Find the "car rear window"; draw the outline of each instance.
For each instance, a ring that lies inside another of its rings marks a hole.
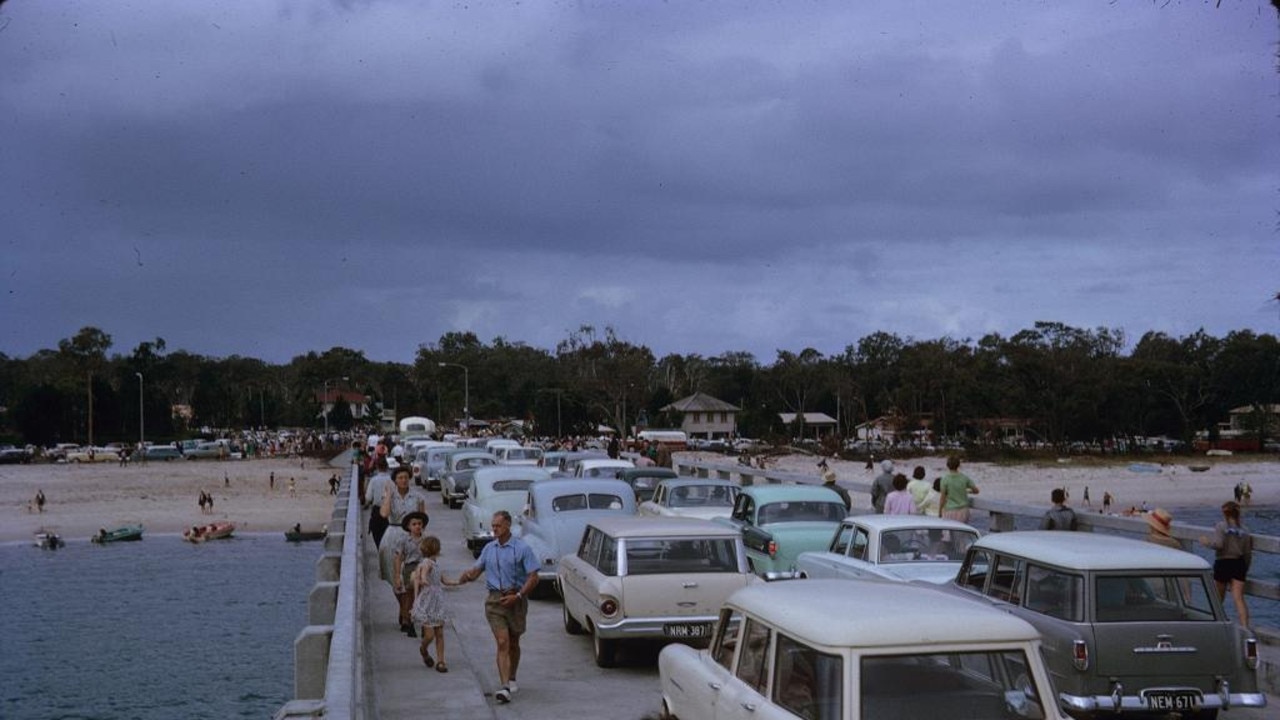
[[[493,482],[492,487],[495,492],[516,491],[522,491],[527,490],[533,481],[529,480],[512,479],[510,480],[500,480]]]
[[[1199,574],[1191,575],[1145,575],[1101,576],[1095,578],[1095,612],[1097,622],[1206,621],[1217,620],[1204,575]]]
[[[759,511],[757,523],[761,525],[782,522],[825,521],[838,522],[844,519],[847,510],[843,504],[820,501],[790,501],[784,502],[770,503],[762,506]]]
[[[628,539],[626,543],[627,575],[647,575],[685,573],[739,573],[737,545],[734,538],[701,538],[679,539],[662,538],[658,539]]]
[[[561,495],[552,500],[552,509],[557,512],[572,511],[588,509],[622,509],[624,505],[621,497],[612,494],[602,493],[577,493],[568,495]]]

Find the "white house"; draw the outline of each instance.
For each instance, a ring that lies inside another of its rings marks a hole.
[[[740,411],[738,407],[703,393],[697,392],[692,395],[676,401],[662,408],[663,412],[681,412],[683,416],[680,428],[691,438],[698,437],[710,439],[730,437],[736,434],[736,414]]]

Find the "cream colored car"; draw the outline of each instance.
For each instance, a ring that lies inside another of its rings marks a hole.
[[[613,667],[620,641],[635,638],[656,638],[699,643],[709,640],[719,609],[732,593],[759,580],[750,572],[740,533],[726,525],[698,519],[651,517],[608,517],[589,521],[576,554],[563,557],[558,566],[558,581],[563,599],[563,620],[569,634],[591,633],[595,658],[599,667]]]

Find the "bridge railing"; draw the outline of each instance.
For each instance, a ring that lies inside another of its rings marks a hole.
[[[294,641],[294,698],[276,712],[274,720],[296,720],[300,718],[325,718],[329,720],[360,720],[365,717],[363,651],[362,593],[360,585],[362,578],[360,543],[360,505],[357,468],[352,464],[348,479],[340,486],[321,556],[316,565],[316,582],[308,595],[308,623]]]

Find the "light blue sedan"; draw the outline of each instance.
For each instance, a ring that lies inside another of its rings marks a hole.
[[[539,589],[555,584],[560,559],[577,551],[588,522],[602,517],[619,516],[634,516],[637,510],[634,493],[628,483],[617,479],[586,478],[542,481],[530,485],[526,508],[517,521],[521,537],[532,549],[541,566],[539,570]]]

